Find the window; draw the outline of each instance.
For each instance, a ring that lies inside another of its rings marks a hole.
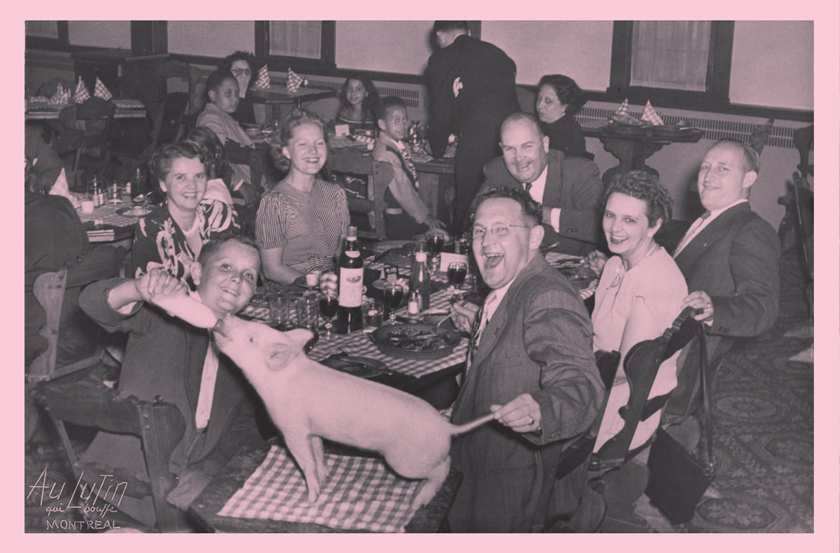
[[[614,22],[610,87],[607,91],[630,98],[633,103],[643,103],[648,100],[661,107],[716,106],[728,104],[729,86],[734,22],[686,21]]]
[[[69,44],[69,30],[67,21],[26,21],[25,26],[26,46],[29,48],[49,47],[61,44],[65,45]]]
[[[335,67],[335,21],[257,21],[255,25],[255,51],[256,57],[277,60],[284,64],[294,63],[308,66]]]

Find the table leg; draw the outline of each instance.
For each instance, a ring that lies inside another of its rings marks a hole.
[[[607,138],[601,138],[605,150],[614,155],[619,161],[618,165],[605,171],[603,177],[604,183],[609,183],[615,175],[622,175],[632,170],[638,170],[648,172],[658,176],[658,171],[646,165],[645,160],[658,151],[666,144],[660,142],[652,143],[611,137]]]

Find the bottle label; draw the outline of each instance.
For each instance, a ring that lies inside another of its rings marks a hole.
[[[348,258],[356,258],[360,256],[360,251],[347,250],[344,252]]]
[[[339,305],[345,307],[360,307],[362,303],[363,278],[364,268],[353,269],[349,268],[341,268],[339,280]]]

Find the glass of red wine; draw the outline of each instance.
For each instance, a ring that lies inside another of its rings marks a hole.
[[[338,297],[333,293],[330,292],[322,294],[320,298],[320,308],[322,315],[326,318],[325,331],[326,329],[325,340],[330,340],[333,336],[331,332],[332,326],[332,320],[338,309]]]
[[[388,282],[383,289],[383,300],[385,304],[389,309],[390,313],[389,320],[389,324],[394,324],[396,316],[395,312],[399,307],[403,299],[405,291],[403,286],[396,282]]]
[[[450,293],[454,294],[455,289],[463,283],[466,277],[467,269],[466,263],[460,262],[452,262],[448,265],[447,272],[447,277],[448,277]]]
[[[431,232],[426,238],[426,243],[431,253],[432,265],[432,270],[436,272],[438,270],[440,262],[439,257],[444,245],[445,237],[441,232]]]

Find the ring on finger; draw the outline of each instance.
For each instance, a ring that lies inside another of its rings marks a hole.
[[[535,422],[535,421],[532,416],[529,415],[529,422],[528,424],[529,426],[534,424]]]

